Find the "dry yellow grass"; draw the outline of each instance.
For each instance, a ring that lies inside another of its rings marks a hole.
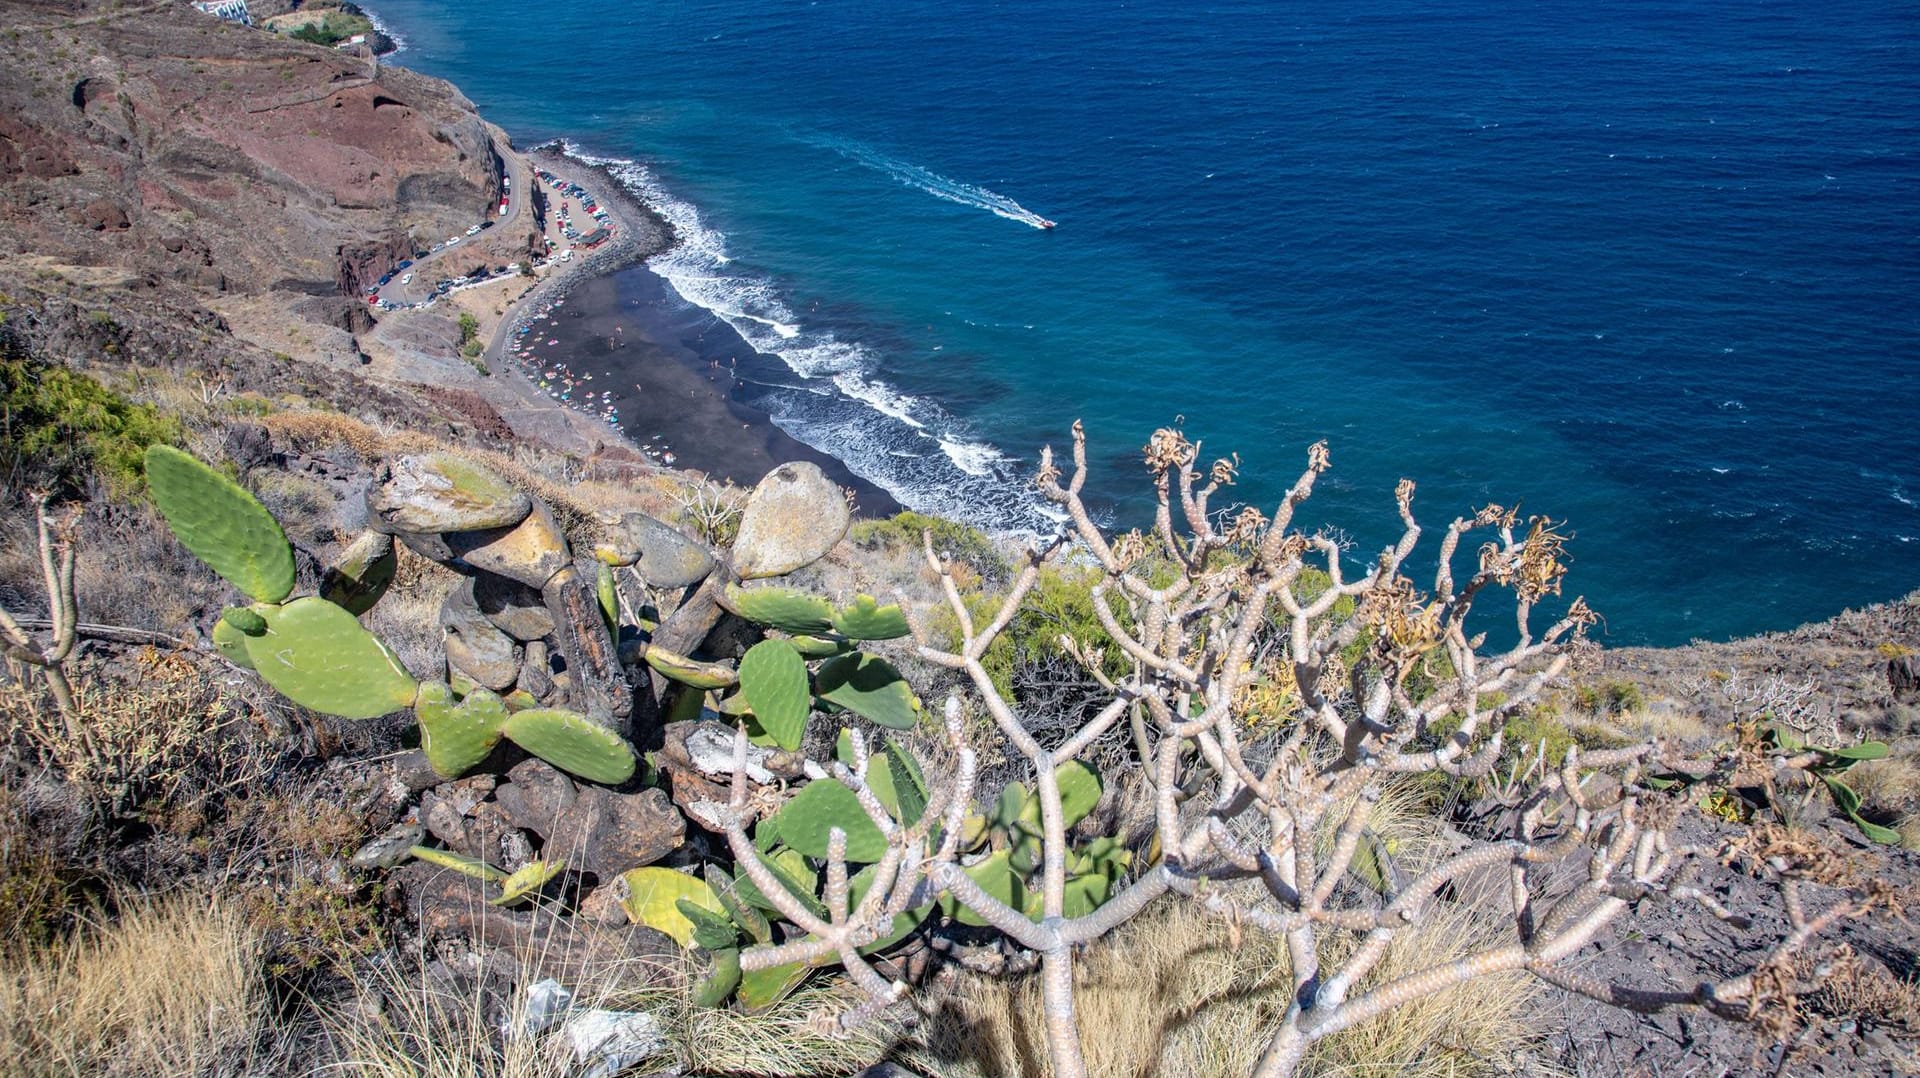
[[[1612,717],[1611,724],[1621,732],[1640,737],[1654,737],[1685,745],[1701,745],[1714,739],[1716,731],[1704,718],[1676,703],[1662,700],[1641,708],[1627,711]]]
[[[1848,769],[1841,778],[1860,795],[1867,808],[1891,814],[1904,814],[1920,810],[1920,763],[1914,756],[1891,756],[1883,759],[1861,762]]]
[[[1241,1076],[1250,1072],[1288,1005],[1291,989],[1290,966],[1283,940],[1244,929],[1240,933],[1186,905],[1167,904],[1140,918],[1090,950],[1076,963],[1077,1013],[1090,1073],[1124,1078]],[[1538,990],[1523,976],[1481,978],[1443,996],[1429,997],[1320,1042],[1306,1073],[1349,1076],[1464,1076],[1496,1069],[1534,1036],[1525,1019]],[[1009,982],[969,976],[948,996],[933,1003],[924,1043],[912,1061],[945,1076],[1038,1078],[1048,1075],[1038,982],[1031,978]],[[1442,903],[1418,929],[1402,936],[1372,984],[1449,960],[1489,941],[1496,925],[1466,907]]]
[[[517,979],[521,987],[505,999],[492,997],[474,981],[455,987],[391,976],[358,982],[354,1004],[322,1009],[333,1057],[324,1072],[359,1078],[559,1078],[580,1073],[558,1028],[538,1037],[502,1036],[501,1029],[525,1029],[528,1012],[526,988],[537,976],[523,969]],[[747,1074],[773,1078],[853,1074],[881,1059],[893,1038],[889,1029],[876,1023],[845,1038],[826,1036],[817,1026],[817,1017],[843,1010],[854,1001],[837,982],[824,978],[759,1015],[747,1016],[729,1009],[693,1007],[689,989],[659,984],[653,972],[640,972],[624,984],[617,971],[586,986],[575,985],[575,1007],[650,1013],[658,1019],[665,1044],[659,1055],[635,1071],[676,1067],[668,1073]]]
[[[25,1078],[170,1078],[207,1072],[217,1064],[242,1072],[267,1016],[267,994],[259,963],[259,942],[236,912],[201,895],[183,895],[159,901],[129,903],[115,922],[89,927],[64,944],[48,949],[13,949],[5,958],[6,973],[0,976],[0,1074]]]

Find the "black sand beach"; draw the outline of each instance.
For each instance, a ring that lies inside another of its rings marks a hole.
[[[521,313],[534,321],[523,337],[507,326],[506,359],[519,363],[529,379],[568,394],[567,402],[597,415],[610,406],[630,439],[664,464],[749,486],[777,464],[797,459],[815,462],[836,482],[854,491],[858,516],[889,517],[903,508],[886,491],[850,473],[841,462],[790,437],[773,424],[767,414],[739,400],[734,366],[762,362],[728,325],[681,300],[664,281],[643,265],[630,265],[614,272],[581,280],[543,317],[534,310]],[[530,356],[517,356],[523,346]]]

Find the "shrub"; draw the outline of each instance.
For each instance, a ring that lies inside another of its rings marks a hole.
[[[997,585],[1004,582],[1010,570],[1008,561],[994,540],[978,528],[912,511],[904,511],[886,520],[861,520],[852,526],[848,536],[856,546],[868,551],[888,550],[903,551],[918,560],[924,534],[930,532],[935,551],[965,566],[984,582]]]
[[[133,403],[82,373],[25,359],[0,359],[0,473],[9,489],[52,489],[58,497],[84,494],[91,479],[97,478],[111,498],[128,499],[144,489],[144,451],[154,443],[176,444],[182,436],[179,424],[148,405]]]

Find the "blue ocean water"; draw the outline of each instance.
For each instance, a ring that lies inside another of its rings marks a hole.
[[[1498,5],[1402,0],[1110,6],[1063,1],[846,3],[376,0],[377,13],[408,42],[396,61],[452,80],[523,145],[563,136],[593,154],[638,162],[627,174],[673,216],[688,241],[655,269],[790,370],[755,391],[779,424],[919,507],[1008,527],[1034,520],[1026,481],[1042,444],[1064,447],[1073,418],[1085,420],[1098,469],[1089,486],[1123,525],[1143,520],[1148,492],[1137,451],[1155,427],[1178,421],[1213,454],[1240,453],[1239,498],[1270,508],[1323,437],[1335,463],[1309,507],[1367,551],[1396,535],[1392,487],[1410,475],[1429,530],[1489,499],[1569,521],[1575,564],[1568,584],[1601,611],[1608,643],[1673,643],[1788,627],[1920,587],[1920,425],[1912,420],[1920,325],[1920,18],[1901,0],[1817,6],[1748,0]]]

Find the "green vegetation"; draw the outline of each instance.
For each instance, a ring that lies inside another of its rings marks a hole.
[[[0,473],[11,490],[46,489],[61,497],[82,494],[95,478],[115,500],[134,496],[144,488],[144,454],[150,445],[176,443],[182,437],[179,423],[147,405],[132,402],[83,374],[22,359],[0,359]]]
[[[965,566],[979,577],[991,580],[1002,580],[1009,571],[1008,562],[992,539],[979,529],[968,525],[911,511],[905,511],[885,520],[861,520],[853,524],[848,536],[856,546],[869,551],[891,548],[918,551],[921,547],[923,534],[930,532],[935,552]]]
[[[290,37],[308,43],[330,47],[338,45],[354,36],[371,32],[373,27],[369,19],[339,11],[330,11],[318,20],[305,23],[289,32]]]

